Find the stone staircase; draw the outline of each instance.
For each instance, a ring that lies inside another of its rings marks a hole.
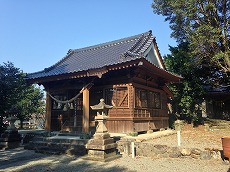
[[[73,134],[74,133],[64,133],[66,134],[59,133],[59,134],[49,137],[47,137],[36,135],[27,143],[25,143],[24,148],[24,149],[35,150],[35,152],[47,154],[57,154],[55,155],[63,154],[76,155],[81,156],[86,154],[86,150],[85,146],[88,141],[88,139],[81,139],[82,136]]]

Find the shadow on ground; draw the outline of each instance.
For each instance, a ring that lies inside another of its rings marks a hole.
[[[128,171],[125,167],[111,166],[108,161],[105,163],[101,162],[87,161],[83,160],[79,157],[63,155],[46,155],[38,153],[36,153],[32,151],[25,150],[21,148],[22,149],[18,149],[7,151],[1,151],[0,154],[0,172],[13,171],[18,172],[22,172],[26,171],[28,172],[32,171],[41,172],[56,171],[54,172],[63,171],[69,172],[74,171],[88,172],[92,171],[97,172],[105,172]]]

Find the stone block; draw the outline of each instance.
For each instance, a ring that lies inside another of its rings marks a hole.
[[[147,143],[136,143],[138,147],[138,148],[143,149],[145,149],[149,147],[149,144]]]
[[[178,158],[182,155],[181,154],[180,152],[172,152],[167,154],[170,156],[168,157],[173,158]]]
[[[90,139],[87,144],[101,145],[105,145],[114,143],[114,139],[112,138],[109,138],[105,139]]]
[[[159,154],[158,153],[157,158],[168,158],[169,156],[169,155],[166,151],[165,153]]]
[[[117,147],[117,144],[116,143],[112,143],[112,144],[103,145],[97,144],[87,144],[86,147],[87,149],[100,150],[105,150],[115,148]]]
[[[65,151],[66,154],[71,155],[78,155],[82,156],[86,154],[87,153],[85,147],[80,145],[76,145],[74,146],[73,146]]]
[[[213,159],[221,159],[221,152],[217,150],[213,151],[215,150],[211,151],[211,155]]]
[[[188,148],[182,148],[181,150],[181,154],[184,156],[190,156],[191,154],[191,150]]]
[[[124,145],[127,143],[125,142],[118,141],[117,144],[117,148],[120,153],[124,152]]]
[[[20,146],[20,142],[18,141],[12,141],[10,142],[0,142],[0,147],[6,149],[12,149],[16,148]]]
[[[200,155],[195,154],[191,154],[190,156],[195,159],[200,159]]]
[[[136,156],[144,156],[143,150],[138,148],[136,150]]]
[[[211,155],[210,151],[206,150],[204,152],[203,150],[200,154],[200,159],[203,160],[210,160],[211,159]]]
[[[151,150],[146,147],[145,149],[141,149],[143,154],[142,156],[151,157],[155,157],[156,155],[156,153],[152,150]]]
[[[21,135],[17,133],[19,132],[15,130],[6,130],[2,135],[1,133],[0,142],[0,147],[6,149],[11,149],[19,147],[21,142]]]
[[[64,152],[68,155],[76,155],[75,150],[72,148],[67,150]]]
[[[129,142],[125,142],[127,143],[123,145],[124,154],[129,155],[131,154],[131,146]]]
[[[201,151],[201,150],[197,148],[193,148],[191,151],[191,154],[200,155]]]
[[[167,151],[169,155],[170,158],[177,158],[181,156],[181,152],[179,148],[177,147],[172,147],[167,150]]]
[[[93,139],[105,139],[110,138],[110,134],[108,133],[96,133],[93,135]]]
[[[96,161],[100,161],[105,162],[113,160],[122,157],[119,155],[117,155],[115,149],[112,149],[103,151],[99,150],[88,150],[88,155],[84,157],[83,158],[83,159]]]
[[[153,148],[154,153],[158,154],[162,154],[166,152],[168,148],[167,145],[154,145],[154,150]]]

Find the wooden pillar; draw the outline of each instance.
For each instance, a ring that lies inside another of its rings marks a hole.
[[[45,123],[45,130],[51,131],[51,98],[46,92],[46,109],[45,116],[46,120]]]
[[[83,115],[82,122],[83,126],[82,130],[84,133],[88,133],[89,131],[89,106],[90,108],[89,103],[89,90],[86,88],[83,92]]]
[[[135,94],[136,96],[135,91],[136,88],[131,84],[129,87],[131,90],[130,94],[131,93],[129,96],[130,96],[130,102],[129,100],[130,106],[131,111],[130,109],[132,120],[131,122],[130,120],[130,126],[131,124],[130,129],[132,132],[135,131],[135,124],[134,120],[135,116],[135,108],[136,104],[135,106],[136,99]]]

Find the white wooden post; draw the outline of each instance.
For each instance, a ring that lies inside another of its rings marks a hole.
[[[177,140],[178,146],[181,146],[181,134],[179,129],[177,132]]]
[[[174,124],[175,126],[175,128],[177,132],[177,142],[178,146],[181,146],[181,130],[183,123],[182,125],[182,121],[178,120],[176,120]]]
[[[134,142],[131,142],[132,155],[132,158],[135,158],[135,147]]]

